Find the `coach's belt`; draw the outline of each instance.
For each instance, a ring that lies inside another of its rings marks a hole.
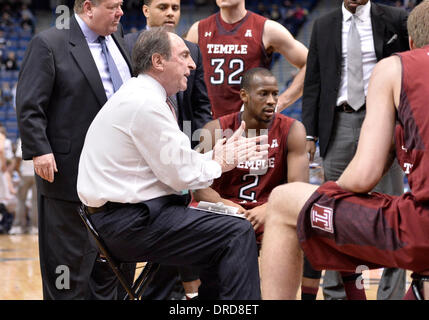
[[[353,109],[350,105],[346,103],[342,103],[341,105],[336,106],[335,110],[339,112],[351,113],[355,112],[359,112],[365,110],[366,106],[366,104],[363,104],[357,111]]]
[[[105,204],[99,207],[87,207],[88,213],[90,214],[94,214],[99,212],[111,210],[119,208],[124,206],[128,204],[124,203],[110,202],[106,202]]]

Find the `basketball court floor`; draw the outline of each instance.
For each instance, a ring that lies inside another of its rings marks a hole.
[[[38,244],[37,235],[0,235],[0,284],[0,300],[42,300],[42,289],[38,253]],[[382,268],[377,270],[365,271],[363,277],[367,286],[366,293],[368,300],[375,300],[378,286],[379,279],[382,273]],[[323,299],[322,291],[320,288],[317,299],[319,300]],[[410,283],[409,271],[407,274],[407,289]]]

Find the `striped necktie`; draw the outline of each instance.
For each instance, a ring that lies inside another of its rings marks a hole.
[[[166,102],[170,108],[177,123],[178,120],[175,109],[174,104],[170,97],[167,97]]]

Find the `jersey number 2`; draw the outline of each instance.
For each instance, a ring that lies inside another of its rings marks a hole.
[[[244,192],[254,187],[258,186],[259,180],[259,176],[257,175],[251,174],[247,174],[242,177],[242,180],[245,182],[254,178],[250,183],[240,188],[239,193],[239,198],[250,201],[255,201],[256,199],[256,191],[251,191],[248,195]]]

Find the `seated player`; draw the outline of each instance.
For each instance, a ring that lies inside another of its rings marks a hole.
[[[254,227],[257,236],[261,235],[265,219],[266,207],[269,195],[273,188],[284,183],[297,181],[308,182],[309,168],[308,158],[305,149],[305,127],[298,121],[276,112],[279,91],[277,81],[272,72],[264,68],[253,68],[246,72],[243,77],[241,83],[240,97],[243,102],[244,110],[221,117],[206,124],[204,128],[211,138],[210,149],[220,137],[228,137],[239,127],[242,120],[246,122],[246,133],[253,136],[268,133],[269,154],[267,159],[256,162],[241,163],[233,170],[224,174],[213,182],[209,188],[197,190],[193,193],[196,201],[222,202],[227,205],[238,207],[238,212],[244,214]],[[202,145],[208,142],[203,140]]]
[[[427,168],[429,161],[429,115],[427,111],[427,97],[429,93],[429,1],[424,1],[411,12],[407,24],[410,40],[410,51],[400,53],[380,61],[376,66],[371,77],[366,103],[367,111],[363,125],[356,154],[338,181],[327,182],[319,187],[303,183],[293,183],[278,187],[272,192],[269,200],[261,256],[262,299],[295,299],[299,284],[302,265],[302,248],[311,265],[318,270],[328,269],[353,272],[359,265],[370,268],[391,267],[412,270],[417,279],[429,275],[429,238],[426,233],[429,228],[429,174]],[[392,155],[392,143],[394,134],[397,159],[407,175],[411,191],[399,196],[392,196],[375,192],[369,193],[390,166]],[[425,287],[424,297],[429,300],[428,281],[420,281],[421,287]],[[412,298],[413,292],[409,290],[406,299]]]
[[[305,129],[299,121],[275,112],[278,99],[278,86],[276,78],[269,70],[262,68],[253,68],[244,74],[241,84],[240,96],[243,103],[243,111],[221,117],[208,123],[204,128],[208,130],[211,148],[220,137],[230,135],[239,126],[241,119],[245,121],[248,134],[258,135],[267,131],[270,148],[268,158],[265,163],[259,162],[260,167],[255,163],[241,163],[233,170],[216,179],[211,187],[194,191],[194,199],[198,201],[220,202],[230,206],[238,207],[238,212],[242,213],[252,223],[259,243],[262,237],[268,197],[272,189],[281,184],[298,181],[308,182],[309,166],[307,155],[305,151]],[[305,275],[303,279],[302,295],[303,299],[308,295],[306,288],[310,288],[314,281],[311,275],[317,273],[314,278],[320,277],[320,273],[315,272],[308,264],[304,267]]]

